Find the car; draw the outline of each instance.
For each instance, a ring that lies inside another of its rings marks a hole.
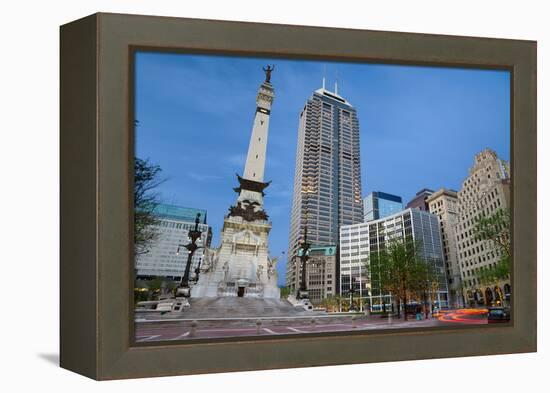
[[[488,309],[487,320],[488,318],[488,323],[505,323],[510,321],[510,310],[504,307],[491,307]]]

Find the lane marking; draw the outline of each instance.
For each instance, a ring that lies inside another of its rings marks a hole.
[[[188,336],[191,333],[188,331],[174,338],[170,339],[171,340],[179,340],[184,338]]]
[[[295,332],[300,333],[307,333],[309,332],[305,332],[296,328],[295,328],[288,326],[287,325],[287,329],[288,329]]]
[[[277,335],[281,333],[274,332],[273,330],[272,330],[264,327],[263,330],[264,330],[269,333],[272,334]]]
[[[145,338],[137,340],[137,342],[142,342],[152,340],[161,336],[162,335],[154,335],[152,336],[148,336]]]

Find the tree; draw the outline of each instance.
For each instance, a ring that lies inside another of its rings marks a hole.
[[[149,252],[152,245],[158,238],[159,233],[156,226],[160,223],[153,213],[155,209],[158,205],[158,194],[154,192],[155,188],[165,181],[159,178],[161,170],[160,166],[150,164],[148,160],[143,160],[136,157],[134,167],[134,255],[140,255]]]
[[[335,308],[337,312],[344,312],[349,310],[349,297],[339,294],[334,296]]]
[[[149,296],[150,300],[154,300],[156,298],[160,295],[163,283],[163,279],[158,277],[146,283],[149,290]]]
[[[381,293],[390,293],[396,302],[398,318],[400,318],[400,308],[401,304],[406,305],[412,299],[421,298],[422,294],[432,291],[432,284],[436,281],[436,277],[432,269],[429,268],[428,263],[421,258],[420,253],[420,244],[414,241],[410,238],[404,239],[394,238],[387,241],[385,247],[377,252],[372,252],[369,258],[370,270],[372,273],[379,272],[379,284]],[[407,321],[406,306],[404,317]]]
[[[172,293],[176,290],[177,286],[177,284],[175,282],[171,281],[167,281],[166,283],[165,281],[166,291],[168,293]]]
[[[136,304],[139,302],[143,301],[147,301],[149,296],[148,292],[150,292],[145,288],[134,288],[134,303]]]
[[[322,300],[320,304],[321,306],[325,307],[328,312],[334,312],[335,310],[338,311],[338,299],[333,295],[329,295],[323,299]]]
[[[280,297],[281,299],[285,299],[290,295],[292,291],[290,287],[286,286],[282,286],[284,287],[280,287]]]
[[[474,239],[479,240],[486,241],[494,245],[495,248],[500,256],[499,260],[495,265],[482,268],[478,271],[478,277],[480,281],[485,284],[491,284],[508,279],[510,275],[511,265],[511,217],[509,209],[499,209],[489,215],[482,215],[476,219],[474,227]]]

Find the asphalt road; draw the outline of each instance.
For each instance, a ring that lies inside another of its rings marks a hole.
[[[427,328],[445,326],[468,325],[478,325],[487,324],[487,319],[484,310],[466,310],[454,310],[441,312],[432,318],[418,321],[413,318],[408,320],[392,318],[391,322],[376,316],[365,319],[360,319],[354,322],[350,320],[340,321],[321,320],[314,324],[297,323],[291,320],[275,324],[264,321],[260,326],[256,326],[256,320],[243,321],[242,326],[225,326],[221,321],[219,325],[198,321],[195,329],[190,327],[189,321],[149,321],[136,323],[136,343],[163,341],[192,340],[198,338],[214,338],[272,336],[276,335],[355,331],[408,328]]]

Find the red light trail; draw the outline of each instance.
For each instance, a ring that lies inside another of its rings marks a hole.
[[[446,322],[468,324],[487,324],[487,318],[488,309],[460,309],[458,310],[446,310],[434,315],[438,318],[439,321]]]

